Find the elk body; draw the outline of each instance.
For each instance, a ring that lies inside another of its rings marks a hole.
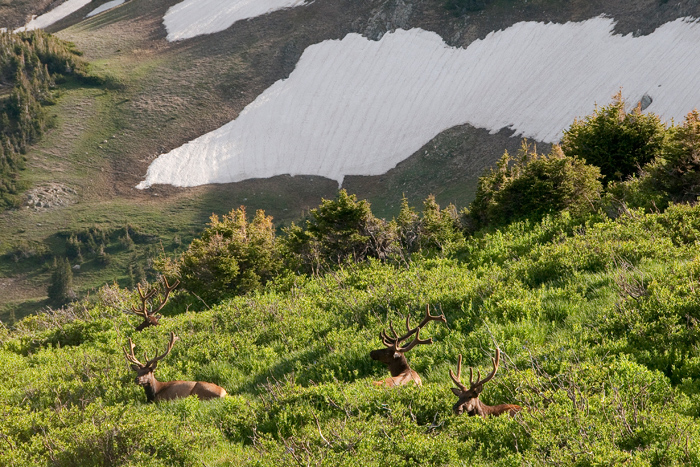
[[[167,279],[163,277],[165,287],[164,298],[156,305],[152,304],[149,310],[147,304],[158,292],[158,288],[154,288],[147,293],[144,293],[139,283],[137,286],[141,302],[141,308],[132,307],[131,312],[145,319],[144,321],[135,328],[138,332],[150,326],[156,326],[160,323],[158,321],[161,316],[158,313],[165,305],[171,292],[181,283],[177,280],[171,287],[168,283]]]
[[[470,388],[461,383],[461,373],[462,355],[459,356],[456,376],[450,368],[450,376],[457,386],[457,388],[452,388],[453,393],[459,398],[458,402],[452,407],[455,414],[459,415],[465,412],[470,416],[478,415],[485,418],[490,415],[497,416],[507,412],[512,417],[523,408],[513,404],[502,404],[494,406],[488,406],[479,400],[479,396],[483,389],[483,385],[493,378],[498,368],[500,356],[500,351],[497,347],[496,352],[496,357],[492,359],[493,367],[493,371],[482,380],[480,376],[480,372],[477,372],[477,380],[473,382],[473,370],[470,366]]]
[[[149,403],[150,402],[183,398],[193,395],[202,400],[226,397],[227,394],[225,389],[215,384],[206,382],[180,381],[158,382],[153,373],[157,366],[158,361],[167,356],[170,352],[175,342],[178,338],[171,332],[170,341],[164,354],[147,361],[145,364],[140,362],[134,355],[134,350],[135,346],[129,337],[130,352],[124,348],[124,354],[131,367],[137,374],[135,382],[144,388]],[[147,359],[145,353],[143,358]]]
[[[436,320],[446,323],[444,314],[437,316],[430,315],[428,306],[426,315],[418,326],[414,328],[410,328],[409,321],[409,317],[406,318],[406,325],[407,331],[404,335],[400,336],[395,332],[390,322],[390,328],[395,337],[389,337],[385,330],[380,333],[380,337],[386,348],[374,350],[369,354],[371,358],[385,364],[388,367],[391,377],[373,383],[377,386],[385,386],[389,387],[405,385],[413,381],[418,387],[422,385],[421,378],[415,371],[411,369],[405,356],[406,353],[418,344],[432,344],[432,338],[421,340],[419,337],[420,330],[430,321]],[[402,347],[401,343],[415,334],[415,338],[409,343]]]

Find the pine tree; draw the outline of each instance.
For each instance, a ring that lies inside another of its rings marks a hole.
[[[49,300],[53,305],[58,306],[64,305],[76,297],[73,288],[73,273],[69,262],[66,257],[55,260],[53,274],[52,272],[51,282],[48,288],[48,296]]]

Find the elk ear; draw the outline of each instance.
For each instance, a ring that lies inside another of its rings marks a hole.
[[[140,367],[139,366],[135,364],[131,364],[130,367],[133,371],[139,371],[140,369]]]
[[[154,362],[150,365],[150,367],[151,371],[155,370],[157,366],[158,362],[156,361]]]
[[[451,389],[454,394],[458,397],[461,397],[463,392],[462,390],[458,388],[452,387]]]

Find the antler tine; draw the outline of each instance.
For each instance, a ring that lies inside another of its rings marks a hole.
[[[179,285],[180,281],[178,279],[171,287],[168,283],[167,279],[164,275],[163,277],[165,288],[165,293],[164,298],[159,305],[155,310],[150,313],[154,314],[160,311],[164,307],[167,302],[170,293]],[[158,290],[154,289],[154,293]]]
[[[451,368],[449,371],[450,375],[455,384],[463,391],[467,391],[467,387],[461,382],[461,374],[462,356],[463,355],[459,354],[457,369],[457,374],[455,375],[452,370]]]
[[[483,385],[492,379],[495,375],[497,371],[500,359],[500,349],[496,347],[496,356],[492,358],[493,367],[493,371],[489,374],[488,374],[482,381],[480,377],[480,373],[478,373],[477,378],[477,382],[471,385],[474,386]]]
[[[390,347],[395,347],[398,342],[398,335],[394,329],[393,324],[389,321],[389,327],[394,336],[393,338],[389,337],[388,333],[384,330],[380,332],[380,338],[385,346]]]
[[[132,306],[131,311],[138,316],[147,317],[148,313],[146,309],[146,303],[149,299],[153,297],[157,291],[156,289],[151,290],[146,294],[144,294],[140,284],[137,284],[138,291],[142,304],[140,309]]]
[[[165,352],[162,355],[154,357],[154,358],[148,361],[147,366],[152,366],[162,359],[166,357],[170,352],[171,351],[174,344],[179,338],[171,331],[170,335],[171,333],[170,341]]]
[[[416,333],[425,326],[428,322],[433,321],[440,321],[446,324],[446,319],[443,312],[441,315],[430,315],[429,308],[429,303],[426,309],[426,315],[417,327],[411,329],[409,326],[409,318],[407,315],[406,323],[407,333],[402,336],[397,338],[397,343],[405,340],[415,333]]]
[[[381,331],[380,334],[380,338],[385,346],[390,347],[394,346],[395,344],[394,340],[389,337],[386,333],[385,331]]]
[[[125,353],[125,358],[130,362],[136,364],[140,366],[145,366],[135,357],[134,353],[135,345],[132,341],[131,338],[128,338],[130,350],[128,353],[125,347],[123,347],[124,355]]]
[[[405,346],[401,348],[397,348],[396,352],[404,353],[410,350],[414,347],[419,344],[432,344],[433,342],[432,337],[424,340],[419,339],[419,334],[421,329],[416,330],[415,339]]]

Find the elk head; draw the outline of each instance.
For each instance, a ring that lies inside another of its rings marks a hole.
[[[389,325],[394,336],[390,337],[385,330],[380,333],[380,338],[386,348],[374,350],[369,353],[371,358],[387,365],[392,377],[384,380],[373,383],[379,386],[395,386],[404,385],[412,381],[420,387],[422,383],[420,377],[415,371],[411,369],[404,354],[419,344],[432,344],[432,338],[421,340],[419,336],[421,330],[428,322],[436,320],[446,323],[446,319],[444,314],[437,316],[430,315],[428,304],[426,315],[417,327],[411,328],[409,324],[409,315],[406,319],[406,325],[407,331],[404,335],[400,336],[396,333],[391,322]],[[414,339],[404,346],[400,345],[408,338],[415,335]]]
[[[157,304],[151,304],[149,308],[147,304],[150,300],[158,294],[158,288],[155,287],[146,294],[138,283],[137,287],[141,302],[141,308],[131,307],[131,312],[139,316],[144,318],[144,321],[135,328],[138,332],[149,326],[156,326],[159,324],[158,320],[162,317],[158,313],[165,305],[169,297],[169,295],[180,283],[178,279],[171,287],[164,275],[163,280],[165,288],[163,299]]]
[[[479,400],[479,396],[483,389],[483,385],[492,379],[495,375],[498,368],[500,357],[500,349],[497,348],[495,358],[492,357],[493,371],[482,380],[479,370],[477,373],[477,379],[473,382],[473,370],[470,366],[470,388],[461,383],[461,374],[462,354],[459,355],[456,376],[450,368],[449,373],[457,388],[452,388],[452,392],[459,398],[458,402],[452,407],[455,414],[459,415],[466,411],[469,416],[478,415],[485,417],[491,415],[497,416],[507,412],[512,416],[522,409],[520,406],[511,404],[502,404],[495,406],[489,406],[483,403]]]
[[[148,401],[151,402],[162,400],[168,400],[187,397],[191,395],[195,395],[201,399],[209,399],[227,396],[226,390],[212,383],[188,381],[178,381],[160,382],[156,380],[153,372],[157,367],[157,363],[168,355],[178,338],[171,331],[170,341],[164,353],[149,360],[144,352],[145,364],[140,362],[136,357],[134,353],[135,344],[129,339],[129,344],[130,350],[123,348],[126,360],[131,363],[130,368],[136,372],[136,377],[135,382],[144,388]]]

